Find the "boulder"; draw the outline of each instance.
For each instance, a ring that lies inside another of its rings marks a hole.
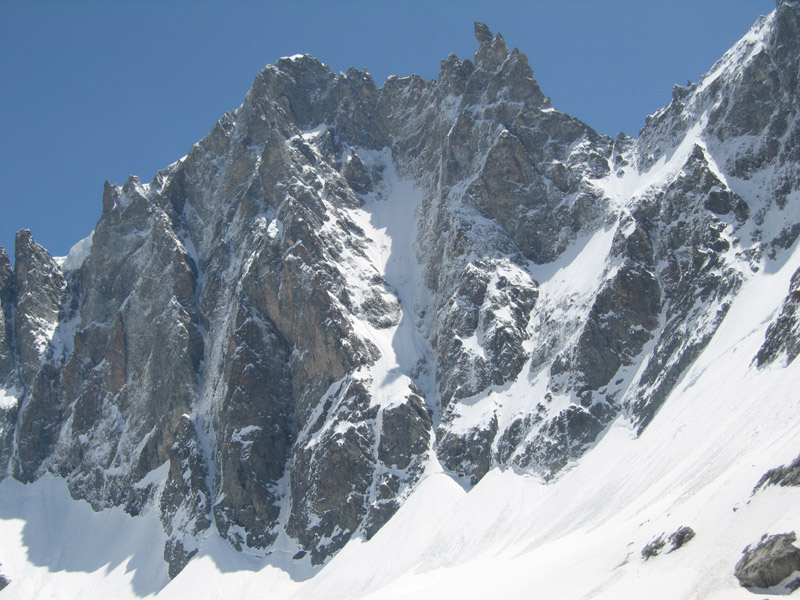
[[[765,534],[757,544],[748,546],[743,551],[743,556],[735,566],[734,574],[742,587],[749,588],[769,588],[777,585],[796,571],[800,571],[800,550],[792,544],[797,540],[794,532],[771,535]]]

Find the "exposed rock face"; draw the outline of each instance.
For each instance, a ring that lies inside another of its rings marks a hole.
[[[631,399],[631,407],[642,424],[646,424],[663,402],[680,376],[709,340],[726,313],[733,296],[741,284],[743,264],[726,256],[742,221],[731,212],[726,221],[716,212],[706,207],[709,198],[723,195],[731,197],[742,214],[746,213],[746,205],[713,171],[710,157],[699,145],[695,145],[678,174],[664,187],[645,194],[632,212],[645,237],[652,241],[651,273],[657,278],[666,309],[662,315],[664,323],[638,383],[641,392]]]
[[[259,72],[240,109],[224,115],[187,156],[157,174],[149,185],[132,176],[123,186],[106,184],[95,234],[64,261],[54,259],[25,232],[18,234],[13,271],[3,250],[0,261],[0,475],[28,481],[49,472],[67,478],[72,493],[98,509],[119,504],[132,514],[157,510],[169,538],[163,553],[174,577],[210,535],[219,534],[238,550],[267,553],[275,549],[320,565],[354,536],[371,536],[390,518],[428,469],[443,468],[472,485],[495,466],[511,466],[550,480],[579,458],[620,414],[644,429],[714,333],[749,273],[781,258],[798,236],[798,11],[796,2],[783,2],[697,84],[674,90],[672,102],[649,119],[639,139],[605,136],[549,105],[524,55],[477,23],[475,60],[445,59],[437,80],[390,77],[380,89],[365,70],[336,74],[310,55],[283,59]],[[758,357],[759,365],[797,354],[795,279],[789,296]],[[680,529],[668,539],[677,548],[692,536]]]
[[[14,280],[13,273],[8,256],[4,249],[0,247],[0,389],[8,390],[3,393],[4,399],[0,404],[0,465],[8,465],[13,453],[13,438],[18,406],[17,399],[10,391],[16,391],[15,384],[17,383],[15,370],[16,364],[13,341],[14,331],[13,309],[14,301]],[[0,474],[5,474],[5,468],[0,467]]]
[[[13,326],[14,278],[8,255],[4,249],[0,248],[0,381],[5,383],[13,372],[15,365],[13,350]]]
[[[29,231],[20,231],[16,237],[14,280],[14,332],[15,350],[19,360],[17,374],[21,384],[33,401],[21,403],[15,425],[16,444],[13,473],[19,479],[26,482],[34,479],[41,464],[51,453],[65,417],[64,407],[57,385],[58,372],[52,363],[45,360],[49,345],[59,324],[60,311],[66,290],[66,281],[60,269],[48,252],[34,241]]]
[[[749,546],[743,551],[744,555],[736,565],[734,573],[741,586],[749,588],[769,588],[777,585],[796,571],[800,570],[800,550],[792,544],[796,541],[795,532],[766,536],[766,533],[755,546]]]

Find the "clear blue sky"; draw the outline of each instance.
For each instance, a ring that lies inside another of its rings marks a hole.
[[[49,2],[0,0],[0,244],[13,255],[14,231],[25,227],[56,256],[66,254],[72,244],[89,234],[100,214],[103,181],[122,183],[132,173],[149,182],[157,170],[185,155],[225,111],[237,108],[260,68],[282,56],[308,52],[340,72],[350,66],[367,67],[380,86],[389,74],[437,77],[440,61],[453,51],[463,59],[474,54],[473,21],[484,21],[527,55],[538,81],[556,108],[579,117],[600,132],[637,134],[646,116],[670,100],[672,84],[697,80],[758,18],[774,9],[774,0],[649,0],[409,1],[179,2],[175,0],[128,2]]]

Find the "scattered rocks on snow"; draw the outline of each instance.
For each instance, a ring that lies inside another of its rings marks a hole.
[[[800,455],[788,465],[784,465],[768,471],[763,475],[753,490],[753,494],[763,487],[767,487],[771,485],[778,485],[782,487],[789,486],[800,486]]]
[[[644,560],[648,560],[658,555],[666,544],[666,540],[665,542],[663,533],[656,538],[652,540],[647,544],[643,548],[641,553]]]
[[[769,536],[765,534],[755,546],[748,546],[743,551],[743,556],[735,566],[734,573],[741,586],[748,588],[769,588],[779,584],[793,573],[800,570],[800,550],[792,544],[797,540],[794,532],[789,533],[779,534]],[[796,579],[788,585],[795,585]]]
[[[696,536],[693,529],[686,526],[681,526],[666,538],[664,532],[645,545],[641,553],[644,560],[648,560],[660,554],[668,542],[671,546],[667,553],[672,552],[682,547]]]
[[[670,552],[679,549],[696,536],[694,530],[689,527],[681,527],[669,536],[669,541],[672,545]]]

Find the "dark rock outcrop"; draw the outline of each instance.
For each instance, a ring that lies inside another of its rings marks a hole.
[[[14,278],[8,255],[4,249],[0,246],[0,388],[3,398],[0,402],[0,465],[8,465],[13,453],[13,437],[18,408],[18,402],[16,386],[19,382],[16,376],[16,362],[14,348],[14,322],[13,318],[14,310]],[[0,478],[5,475],[5,468],[0,466]]]
[[[643,548],[641,552],[642,557],[644,560],[648,560],[660,554],[666,543],[665,539],[664,541],[663,533],[656,538],[652,540],[647,544]]]
[[[660,554],[669,542],[670,546],[668,553],[678,550],[695,537],[695,533],[693,529],[689,527],[683,526],[668,536],[663,533],[656,537],[643,547],[641,554],[642,558],[646,561]]]
[[[14,301],[14,276],[8,255],[4,249],[0,246],[0,384],[8,384],[15,367],[13,339],[14,331],[13,311]]]
[[[67,283],[59,267],[47,251],[35,242],[28,230],[17,232],[15,251],[14,280],[14,349],[18,359],[17,374],[22,388],[27,391],[27,397],[19,404],[15,427],[17,443],[13,469],[14,476],[22,481],[29,482],[36,478],[40,467],[50,453],[66,416],[65,407],[58,388],[58,372],[54,365],[47,361],[50,344],[58,326],[66,293]]]
[[[679,549],[695,537],[695,533],[692,528],[684,526],[685,527],[681,527],[670,535],[669,540],[672,546],[671,551]]]
[[[792,276],[788,295],[785,299],[778,317],[770,324],[766,332],[764,341],[755,358],[757,365],[761,367],[772,363],[780,357],[784,357],[784,365],[790,364],[800,352],[800,268]]]
[[[725,257],[732,244],[730,229],[738,227],[736,217],[724,222],[715,212],[705,208],[705,200],[713,193],[734,194],[711,169],[710,158],[702,148],[695,146],[680,171],[665,187],[646,193],[637,204],[633,215],[650,238],[653,249],[653,263],[660,266],[655,272],[662,291],[661,303],[665,306],[664,323],[656,337],[655,347],[645,361],[645,368],[637,384],[642,393],[633,394],[630,406],[642,427],[650,421],[688,365],[696,358],[711,338],[724,317],[742,281],[741,266]]]
[[[735,567],[734,573],[741,586],[749,588],[770,588],[777,585],[796,571],[800,571],[800,550],[792,544],[796,541],[796,535],[792,532],[787,534],[764,535],[758,543],[743,550],[743,556]]]
[[[773,485],[778,485],[782,487],[791,486],[800,487],[800,455],[789,464],[781,466],[770,470],[765,473],[753,489],[753,494],[761,489]]]

